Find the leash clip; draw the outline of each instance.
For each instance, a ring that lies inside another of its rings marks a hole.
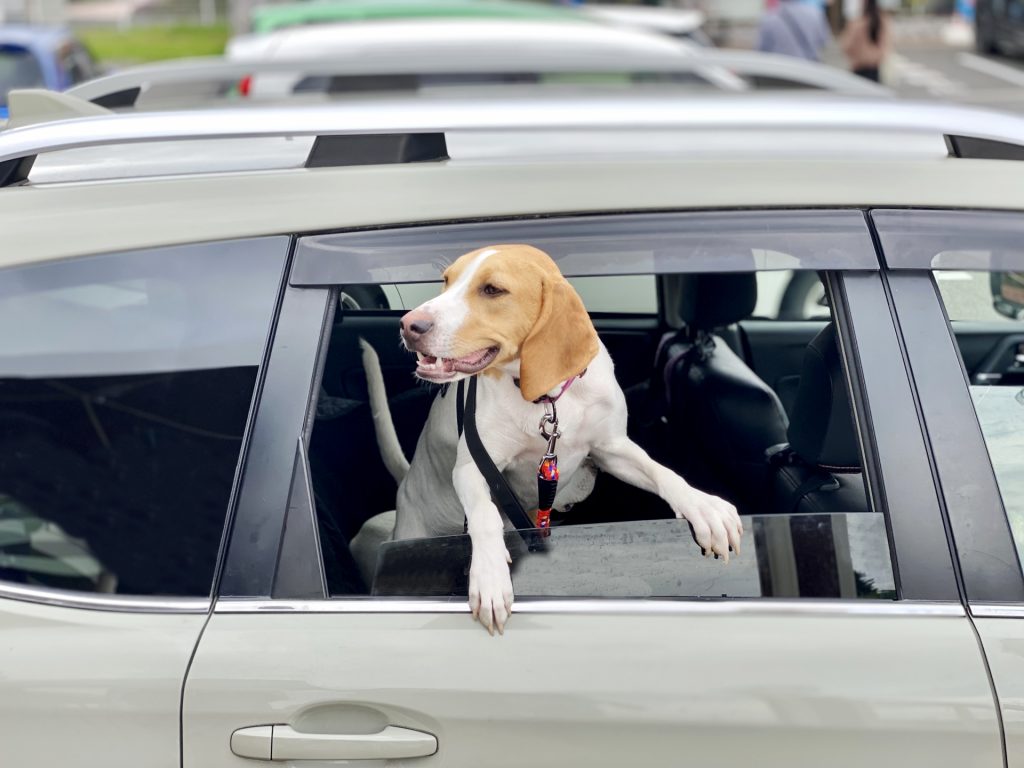
[[[557,411],[553,401],[544,405],[550,405],[551,409],[550,413],[545,412],[542,416],[539,423],[539,432],[542,438],[548,441],[546,453],[550,455],[555,453],[555,448],[556,442],[562,435],[558,427],[558,422]],[[548,424],[551,428],[550,433],[548,430]]]

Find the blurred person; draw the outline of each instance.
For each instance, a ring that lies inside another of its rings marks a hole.
[[[804,0],[779,0],[775,7],[764,14],[760,25],[758,47],[760,51],[788,55],[820,62],[822,51],[833,37],[822,5]]]
[[[876,82],[880,82],[880,69],[888,53],[891,40],[891,22],[888,16],[880,9],[878,0],[864,0],[861,17],[849,21],[839,39],[840,46],[846,56],[852,71],[856,74]]]

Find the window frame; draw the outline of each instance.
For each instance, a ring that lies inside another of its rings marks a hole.
[[[899,324],[909,366],[913,376],[921,419],[928,435],[929,451],[950,531],[950,543],[956,550],[965,599],[975,614],[1002,603],[1024,604],[1024,579],[1009,522],[984,436],[971,398],[969,378],[933,270],[941,269],[1002,270],[1011,266],[1005,253],[989,264],[982,264],[974,257],[944,259],[938,264],[927,254],[936,238],[976,245],[986,237],[1005,237],[1017,229],[1024,235],[1024,213],[961,210],[951,211],[878,209],[869,213],[887,269],[882,273]],[[1024,270],[1024,251],[1017,266]]]
[[[298,446],[308,447],[312,413],[330,329],[339,276],[320,253],[310,262],[307,238],[300,237],[280,315],[256,420],[219,594],[225,605],[269,605],[292,599],[311,609],[333,612],[395,612],[451,609],[452,599],[428,598],[409,600],[361,596],[329,598],[324,592],[323,579],[294,558],[282,558],[282,551],[299,552],[318,546],[308,524],[309,504],[287,504],[293,488],[301,484],[295,461]],[[960,602],[953,562],[926,453],[923,427],[913,406],[911,381],[905,366],[864,212],[859,209],[837,209],[866,234],[867,251],[851,265],[836,259],[816,266],[829,270],[827,288],[833,293],[835,319],[850,385],[874,511],[884,513],[890,537],[890,552],[900,605],[918,602]],[[902,452],[912,452],[917,476],[932,485],[922,499],[921,488],[899,489],[895,480],[906,476]],[[737,217],[770,215],[778,224],[805,211],[757,209],[726,212]],[[591,601],[578,598],[543,598],[544,612]],[[878,332],[888,334],[888,343],[859,345],[856,340]],[[643,601],[638,598],[624,603],[641,603],[687,602],[687,597]],[[893,525],[889,504],[901,503],[899,524]],[[286,531],[306,531],[284,548]],[[767,598],[727,598],[728,602],[767,602]],[[519,217],[499,222],[535,223],[538,218]],[[689,212],[675,215],[713,216],[724,212]],[[371,234],[365,230],[346,230],[330,235]],[[304,578],[292,572],[296,567],[307,571]],[[709,265],[698,265],[692,271],[705,271]],[[286,581],[288,590],[277,588]],[[260,473],[248,471],[258,465]]]

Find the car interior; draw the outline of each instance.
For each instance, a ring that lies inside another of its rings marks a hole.
[[[743,515],[870,512],[845,376],[822,284],[816,273],[791,272],[790,286],[797,281],[815,298],[810,310],[782,304],[758,315],[758,274],[751,272],[658,275],[656,313],[591,312],[592,319],[615,364],[616,376],[628,399],[630,436],[659,461],[683,475],[692,485],[732,501]],[[381,290],[372,285],[342,287],[326,350],[309,451],[311,473],[329,590],[332,595],[366,595],[371,589],[350,552],[350,544],[366,521],[394,508],[396,485],[382,463],[374,434],[359,344],[360,337],[372,343],[381,359],[392,415],[405,453],[410,459],[437,389],[414,379],[412,358],[395,342],[401,309],[381,309]],[[673,518],[664,501],[602,473],[591,496],[564,515],[553,514],[553,525],[564,526]],[[370,310],[359,306],[359,299],[372,302]]]

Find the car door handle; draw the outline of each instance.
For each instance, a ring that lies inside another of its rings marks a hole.
[[[276,724],[243,728],[233,731],[230,742],[231,750],[237,756],[254,759],[280,761],[295,760],[345,760],[394,759],[430,756],[438,750],[436,736],[425,732],[389,725],[379,732],[371,734],[328,734],[299,732],[287,725]]]

